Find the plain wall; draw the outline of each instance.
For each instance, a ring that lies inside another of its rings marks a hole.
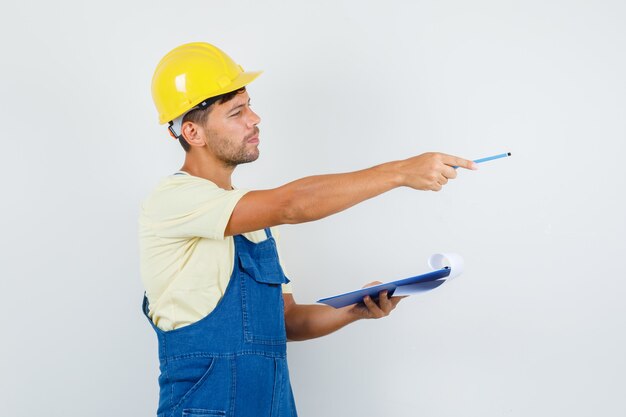
[[[626,135],[626,7],[623,1],[333,1],[306,2],[248,1],[6,2],[0,16],[0,108],[2,116],[2,205],[0,251],[0,370],[0,416],[152,416],[157,408],[157,339],[139,309],[143,292],[139,275],[137,220],[140,203],[161,178],[180,168],[184,152],[159,123],[150,96],[150,80],[156,63],[171,48],[189,41],[208,41],[221,47],[246,69],[266,71],[249,89],[253,107],[261,116],[261,159],[236,171],[234,179],[239,188],[270,188],[307,175],[354,170],[434,150],[474,159],[510,150],[513,157],[484,164],[477,173],[464,171],[439,193],[398,189],[332,217],[313,223],[282,227],[282,254],[299,302],[306,303],[377,280],[386,281],[426,272],[428,255],[442,251],[459,252],[466,260],[465,274],[433,292],[404,300],[388,319],[361,322],[323,339],[289,344],[291,377],[301,416],[625,416],[626,286],[622,263],[626,247],[624,151]]]

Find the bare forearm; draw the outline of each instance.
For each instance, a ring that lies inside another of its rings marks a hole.
[[[358,316],[352,314],[346,309],[338,309],[325,305],[304,305],[296,304],[286,311],[285,316],[285,321],[288,339],[294,341],[298,341],[316,338],[327,335],[357,320]]]
[[[363,170],[347,173],[322,175],[307,177],[297,180],[279,187],[276,191],[282,194],[287,201],[287,216],[286,223],[301,223],[320,219],[339,212],[371,198],[379,195],[402,185],[402,177],[394,167],[397,162],[391,162]]]
[[[348,173],[311,176],[294,181],[277,188],[266,190],[250,191],[241,198],[234,209],[224,232],[224,236],[229,236],[262,229],[269,226],[302,223],[320,219],[342,211],[366,200],[398,187],[405,186],[413,189],[438,191],[449,179],[457,177],[454,166],[472,167],[473,162],[443,154],[428,153],[404,160],[389,162],[366,169]]]

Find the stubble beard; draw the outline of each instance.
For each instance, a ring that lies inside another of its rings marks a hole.
[[[219,160],[227,167],[235,167],[238,165],[252,162],[258,159],[260,153],[258,147],[248,144],[248,140],[252,137],[259,134],[258,126],[253,133],[243,139],[243,141],[238,144],[233,142],[227,138],[217,138],[211,142],[211,146]],[[252,147],[252,149],[245,149]]]

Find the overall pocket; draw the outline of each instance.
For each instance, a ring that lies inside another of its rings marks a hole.
[[[170,362],[170,378],[175,380],[173,390],[179,393],[178,400],[173,410],[173,416],[179,415],[181,409],[183,416],[208,415],[225,415],[231,404],[233,383],[231,358],[226,358],[188,355],[180,358],[176,358]],[[206,414],[208,412],[214,414]]]
[[[286,344],[286,335],[284,319],[284,308],[282,292],[282,286],[287,280],[278,261],[274,246],[267,245],[267,247],[259,247],[255,254],[254,260],[248,253],[239,254],[242,302],[244,335],[245,341],[249,343],[272,344]],[[274,243],[270,241],[266,241],[261,243]]]

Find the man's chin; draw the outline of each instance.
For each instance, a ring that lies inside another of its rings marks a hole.
[[[250,163],[255,161],[259,158],[260,154],[261,153],[256,153],[256,155],[255,155],[249,159],[245,162],[243,163]]]
[[[261,153],[257,150],[255,153],[251,153],[243,157],[239,158],[230,165],[238,165],[250,163],[255,161],[259,158],[260,154]]]

